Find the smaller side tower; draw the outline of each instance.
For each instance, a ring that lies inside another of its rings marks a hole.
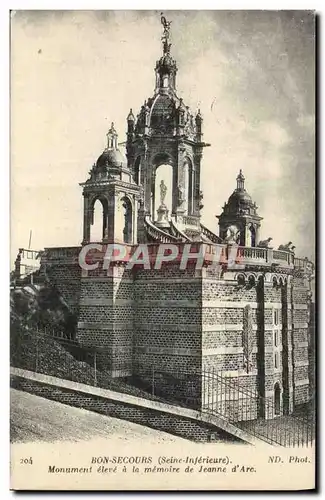
[[[107,135],[107,146],[90,171],[88,180],[84,183],[80,184],[83,188],[84,206],[84,217],[83,244],[88,244],[91,240],[91,227],[94,222],[94,206],[97,200],[101,202],[103,211],[102,242],[121,242],[131,244],[137,243],[137,228],[138,206],[142,189],[134,181],[124,155],[118,148],[118,135],[112,123]],[[130,134],[132,127],[130,122]]]
[[[241,246],[252,247],[258,246],[259,238],[259,231],[262,219],[257,212],[258,207],[247,192],[245,188],[245,179],[241,169],[237,177],[237,187],[224,205],[222,214],[216,217],[219,219],[219,235],[224,241],[228,241],[232,240]]]

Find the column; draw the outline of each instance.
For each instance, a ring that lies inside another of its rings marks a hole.
[[[293,408],[293,374],[292,351],[292,337],[291,324],[289,314],[290,293],[288,283],[284,283],[281,288],[282,318],[282,374],[283,396],[283,412],[286,416],[291,413]]]
[[[90,240],[90,226],[92,221],[93,211],[89,206],[89,197],[85,195],[84,196],[84,212],[83,233],[83,244],[87,244]]]
[[[258,411],[261,418],[265,418],[265,403],[264,405],[265,397],[265,319],[264,290],[265,283],[264,282],[264,278],[260,277],[257,284],[256,288],[257,302],[257,364],[258,376],[259,394],[261,398]]]

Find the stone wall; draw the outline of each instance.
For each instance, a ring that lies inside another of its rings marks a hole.
[[[308,300],[308,282],[302,273],[296,272],[293,277],[292,282],[292,317],[293,339],[293,360],[294,368],[293,372],[294,378],[294,404],[299,405],[308,401],[309,397],[309,360],[310,354],[308,349],[309,345],[308,335],[309,331],[310,315]]]
[[[107,369],[113,377],[128,376],[132,374],[133,346],[133,276],[131,272],[126,270],[124,265],[112,267],[108,270],[103,270],[101,266],[97,270],[82,271],[80,299],[80,310],[77,337],[81,345],[96,349],[98,362],[102,369]]]
[[[69,307],[72,313],[78,314],[79,310],[80,292],[80,280],[81,270],[78,264],[64,263],[58,265],[54,264],[48,269],[48,275]]]
[[[75,407],[93,411],[108,416],[125,420],[178,436],[190,440],[198,442],[215,441],[243,443],[239,439],[215,425],[198,419],[188,417],[184,415],[188,410],[175,408],[174,411],[167,410],[167,405],[146,401],[144,405],[134,397],[116,394],[117,397],[106,395],[109,391],[100,390],[96,388],[92,392],[88,386],[87,391],[69,388],[67,381],[59,381],[51,384],[15,375],[11,377],[11,386],[16,389],[24,391],[52,400]],[[245,434],[238,429],[232,429],[232,425],[227,427],[232,430],[245,438]],[[37,374],[38,378],[46,379],[46,376],[41,376]]]
[[[244,271],[246,282],[240,287],[235,272],[227,271],[224,275],[220,269],[206,268],[196,270],[193,264],[180,271],[178,263],[167,263],[159,270],[147,270],[140,267],[128,271],[124,265],[117,265],[107,271],[100,267],[92,271],[81,271],[77,259],[77,249],[54,249],[48,258],[47,272],[73,310],[79,314],[78,339],[82,345],[98,351],[97,362],[114,377],[136,375],[150,386],[153,369],[162,391],[182,398],[186,396],[192,400],[192,406],[200,407],[205,396],[201,378],[192,378],[188,385],[174,383],[171,378],[180,380],[185,374],[206,371],[222,372],[222,376],[235,380],[241,388],[253,394],[257,391],[274,405],[276,384],[280,389],[281,413],[285,411],[283,400],[287,400],[288,412],[292,412],[294,391],[295,405],[307,401],[309,380],[308,367],[308,289],[304,277],[296,273],[291,281],[278,273],[263,275],[263,288],[259,286],[256,272],[253,285],[249,280],[254,274]],[[249,334],[245,335],[245,314],[249,314],[250,324]]]
[[[159,385],[163,391],[174,392],[176,397],[184,397],[187,391],[195,406],[200,406],[201,390],[200,378],[192,379],[190,388],[174,384],[164,374],[168,373],[179,379],[184,378],[184,373],[200,373],[202,366],[202,347],[201,325],[202,321],[201,294],[202,283],[201,272],[192,267],[182,271],[178,265],[163,266],[160,270],[146,270],[138,269],[135,275],[134,288],[134,351],[133,366],[134,372],[149,383],[152,377],[150,370],[154,368],[156,372],[156,377],[160,377]]]

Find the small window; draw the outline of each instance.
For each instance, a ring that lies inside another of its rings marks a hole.
[[[276,351],[274,359],[274,365],[276,369],[279,368],[279,355]]]
[[[279,311],[278,309],[274,309],[274,324],[277,325],[279,324]]]
[[[274,346],[277,347],[278,347],[278,331],[274,331]]]
[[[163,79],[163,87],[166,88],[168,87],[168,76],[164,76]]]

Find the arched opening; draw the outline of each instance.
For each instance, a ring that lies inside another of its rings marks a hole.
[[[255,287],[256,283],[256,280],[254,275],[250,275],[248,278],[248,287],[251,288]]]
[[[185,210],[185,214],[192,214],[193,206],[193,167],[191,161],[188,159],[186,159],[183,166],[184,170],[184,186],[185,202],[184,206]]]
[[[169,215],[169,218],[172,211],[173,175],[173,167],[169,164],[162,164],[157,167],[154,179],[154,183],[152,187],[152,216],[153,220],[157,220],[157,211],[160,206],[163,205],[167,207]]]
[[[274,288],[278,288],[279,284],[276,275],[275,277],[274,275],[272,280],[273,286]]]
[[[134,165],[134,182],[139,185],[141,182],[141,157],[137,157],[137,158]]]
[[[254,226],[252,224],[249,228],[249,232],[250,244],[251,247],[255,247],[256,245],[256,231]]]
[[[133,243],[133,213],[132,204],[130,200],[127,196],[122,196],[118,201],[117,206],[117,210],[115,220],[115,228],[116,240],[120,242],[127,243]]]
[[[276,383],[274,387],[274,401],[275,415],[280,415],[281,411],[281,389],[279,383]]]
[[[243,274],[239,274],[237,277],[237,280],[238,286],[242,287],[245,286],[246,282],[245,280],[245,276]]]
[[[107,231],[107,207],[105,201],[100,199],[95,199],[93,206],[93,210],[90,231],[90,242],[101,242],[105,236]]]
[[[190,177],[189,169],[189,165],[187,161],[185,161],[183,166],[184,184],[184,198],[185,196],[184,204],[185,214],[189,214],[190,213],[189,206],[189,175]]]
[[[237,244],[241,246],[246,246],[245,237],[245,230],[243,229],[241,229],[237,239]]]

